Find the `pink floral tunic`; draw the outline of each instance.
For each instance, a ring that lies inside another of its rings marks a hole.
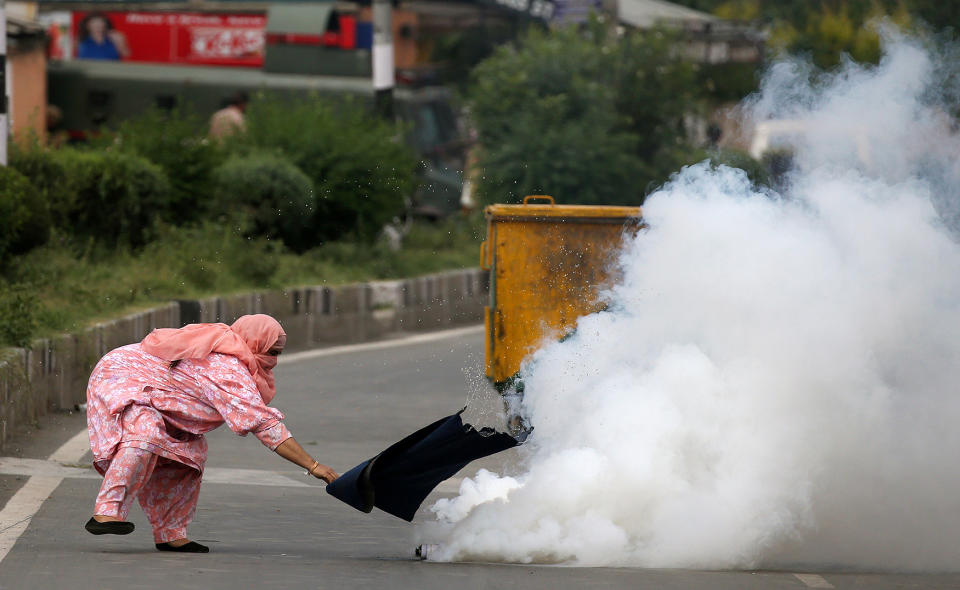
[[[283,413],[265,405],[247,368],[235,357],[214,352],[202,359],[184,359],[173,369],[168,362],[142,351],[138,343],[115,349],[102,358],[92,372],[87,389],[88,432],[96,468],[103,474],[119,448],[130,447],[142,449],[202,471],[207,457],[207,444],[203,435],[226,422],[232,431],[242,436],[252,432],[264,445],[273,450],[291,435],[282,422]]]

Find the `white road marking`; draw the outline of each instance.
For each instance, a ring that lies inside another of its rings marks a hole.
[[[62,481],[63,477],[53,473],[51,474],[33,474],[8,502],[0,513],[0,563],[4,559],[28,526],[32,518],[40,508],[45,500],[53,493]],[[86,429],[73,437],[54,452],[49,458],[59,463],[78,463],[87,452],[89,445]],[[0,459],[0,465],[6,462]]]
[[[55,490],[63,479],[58,477],[35,476],[30,478],[7,503],[0,513],[0,563],[4,559],[24,531],[42,504]]]
[[[317,487],[322,486],[323,482],[315,478],[302,475],[297,479],[272,471],[245,469],[223,468],[206,468],[203,474],[203,483],[218,483],[240,485],[253,485],[283,487]]]
[[[79,463],[90,450],[90,443],[87,429],[83,429],[53,453],[48,460],[65,463]]]
[[[484,330],[482,325],[412,335],[394,339],[338,346],[281,355],[279,359],[280,364],[289,363],[347,353],[386,349],[401,346],[430,342],[450,338],[480,333]]]
[[[798,574],[792,574],[809,588],[831,589],[835,587],[821,576],[816,574]]]
[[[0,457],[0,474],[9,475],[50,477],[95,479],[101,476],[91,467],[81,466],[76,463],[70,464],[58,461],[4,457]]]

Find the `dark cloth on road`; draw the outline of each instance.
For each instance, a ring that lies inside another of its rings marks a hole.
[[[356,466],[326,487],[328,493],[363,512],[369,512],[375,507],[407,521],[412,521],[416,512],[426,497],[438,484],[452,476],[473,460],[494,454],[518,445],[521,442],[507,434],[488,428],[477,429],[471,425],[462,423],[462,411],[439,420],[417,431],[391,446],[376,456]]]

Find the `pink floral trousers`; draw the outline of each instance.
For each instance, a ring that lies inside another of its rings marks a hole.
[[[120,447],[110,462],[97,498],[94,514],[117,517],[125,521],[133,501],[136,496],[153,528],[155,543],[163,543],[186,537],[186,529],[195,514],[201,481],[201,472],[186,465],[159,456],[147,450],[131,447]]]

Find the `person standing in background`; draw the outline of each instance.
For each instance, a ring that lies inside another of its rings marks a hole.
[[[244,91],[239,91],[225,101],[225,107],[211,115],[209,136],[216,140],[222,140],[235,134],[244,132],[246,127],[245,114],[246,108],[250,98]]]

